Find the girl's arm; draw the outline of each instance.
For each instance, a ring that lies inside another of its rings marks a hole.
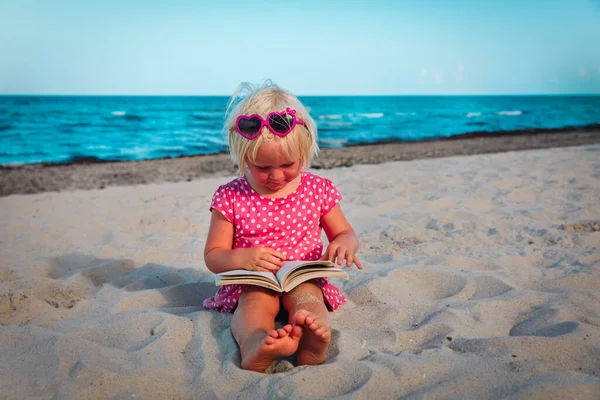
[[[343,261],[346,260],[346,266],[350,267],[353,262],[359,270],[363,268],[355,254],[358,250],[358,239],[355,232],[346,219],[338,203],[334,208],[321,218],[321,222],[325,232],[329,240],[329,245],[320,259],[336,262],[337,258],[337,265],[342,265]]]
[[[271,248],[265,247],[257,247],[233,249],[233,241],[234,233],[233,224],[226,219],[219,211],[213,210],[207,239],[204,252],[204,256],[205,262],[209,270],[214,273],[219,273],[236,269],[243,269],[257,271],[268,271],[275,272],[280,268],[285,258],[282,254]]]

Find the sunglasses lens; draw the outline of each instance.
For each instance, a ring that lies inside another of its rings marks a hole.
[[[249,119],[240,119],[237,124],[239,131],[243,134],[247,136],[251,136],[258,132],[261,127],[261,122],[258,117],[254,117]]]
[[[287,133],[290,129],[292,125],[293,121],[293,117],[290,113],[285,113],[281,115],[276,114],[269,116],[269,124],[272,129],[278,133],[282,134]]]

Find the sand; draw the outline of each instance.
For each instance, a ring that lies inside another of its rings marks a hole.
[[[349,281],[336,281],[350,300],[332,315],[333,339],[324,365],[295,367],[292,360],[278,361],[266,375],[239,369],[239,353],[230,331],[231,316],[202,309],[201,301],[214,292],[213,277],[204,264],[202,253],[209,220],[208,205],[214,189],[232,176],[216,176],[180,182],[7,196],[0,199],[0,397],[49,399],[142,398],[210,399],[215,398],[467,398],[600,399],[600,145],[582,146],[360,165],[315,171],[333,180],[345,196],[341,206],[360,237],[364,271],[350,270]]]

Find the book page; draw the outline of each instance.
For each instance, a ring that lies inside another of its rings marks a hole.
[[[277,278],[275,276],[272,272],[252,271],[247,270],[243,269],[236,269],[238,270],[233,270],[217,274],[217,275],[230,277],[231,276],[239,277],[250,276],[260,276],[277,282]]]
[[[347,279],[349,278],[346,272],[339,268],[329,268],[317,267],[313,268],[309,266],[303,268],[299,268],[286,276],[286,277],[282,284],[283,291],[290,291],[297,286],[302,283],[312,279],[325,277],[330,278],[338,278]]]
[[[299,261],[288,261],[284,262],[283,266],[279,269],[276,275],[277,280],[281,284],[290,273],[299,268],[306,266],[313,266],[318,268],[321,267],[325,268],[335,266],[332,262],[327,260],[321,261],[316,260],[312,261],[301,260]]]

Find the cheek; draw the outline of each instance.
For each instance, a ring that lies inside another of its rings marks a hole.
[[[269,174],[268,172],[260,171],[254,174],[256,180],[260,182],[263,182],[269,179]]]
[[[289,170],[288,171],[287,169],[285,174],[287,179],[291,180],[297,177],[300,173],[300,166],[297,167]]]

